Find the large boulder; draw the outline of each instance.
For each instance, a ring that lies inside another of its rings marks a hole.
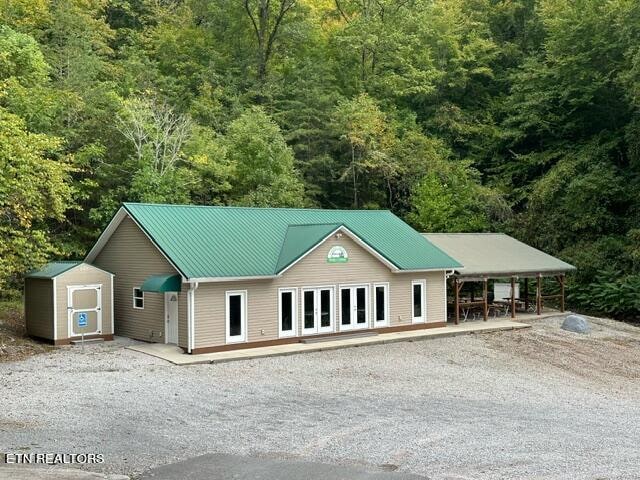
[[[588,322],[584,317],[577,315],[568,315],[560,327],[565,330],[577,333],[586,334],[591,332],[591,328]]]

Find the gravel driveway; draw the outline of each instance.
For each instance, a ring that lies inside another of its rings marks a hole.
[[[593,320],[594,331],[588,337],[561,331],[559,317],[532,322],[533,329],[365,347],[211,365],[171,366],[161,360],[121,348],[130,341],[124,339],[86,348],[66,348],[18,362],[0,364],[0,452],[103,452],[107,463],[89,467],[111,473],[137,474],[152,466],[212,452],[348,464],[366,468],[412,472],[435,479],[490,478],[640,478],[640,328],[604,320]]]

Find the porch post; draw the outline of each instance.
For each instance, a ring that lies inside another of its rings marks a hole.
[[[560,311],[563,312],[565,311],[565,278],[564,274],[563,274],[558,277],[558,278],[560,285],[560,295],[561,293],[560,302]]]
[[[487,278],[483,278],[483,317],[484,321],[487,321],[488,317],[488,283]]]
[[[459,323],[459,281],[457,277],[454,277],[455,302],[455,324],[458,325]]]
[[[536,299],[536,309],[537,315],[541,315],[542,305],[542,291],[541,278],[541,274],[538,274],[537,277]]]
[[[529,285],[528,278],[527,276],[524,280],[524,296],[525,308],[525,312],[528,312],[529,304]]]
[[[515,308],[516,304],[515,297],[515,277],[512,276],[511,279],[511,317],[513,320],[516,316]]]

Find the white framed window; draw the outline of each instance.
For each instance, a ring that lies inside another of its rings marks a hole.
[[[279,337],[291,337],[297,335],[297,288],[280,288],[278,291],[278,305]]]
[[[426,302],[425,298],[426,292],[426,280],[422,279],[412,281],[411,286],[412,317],[412,323],[426,323]]]
[[[389,283],[373,283],[373,326],[376,327],[389,326]]]
[[[226,329],[226,342],[229,343],[247,342],[247,290],[239,290],[237,291],[228,291],[225,293]]]
[[[133,290],[133,308],[136,309],[144,309],[144,292],[138,287],[134,287]]]

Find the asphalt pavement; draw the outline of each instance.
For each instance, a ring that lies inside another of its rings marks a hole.
[[[208,454],[179,462],[155,468],[141,475],[140,480],[284,480],[424,480],[427,478],[419,475],[397,472],[377,471],[368,471],[348,466],[309,462],[289,461],[221,454]]]

